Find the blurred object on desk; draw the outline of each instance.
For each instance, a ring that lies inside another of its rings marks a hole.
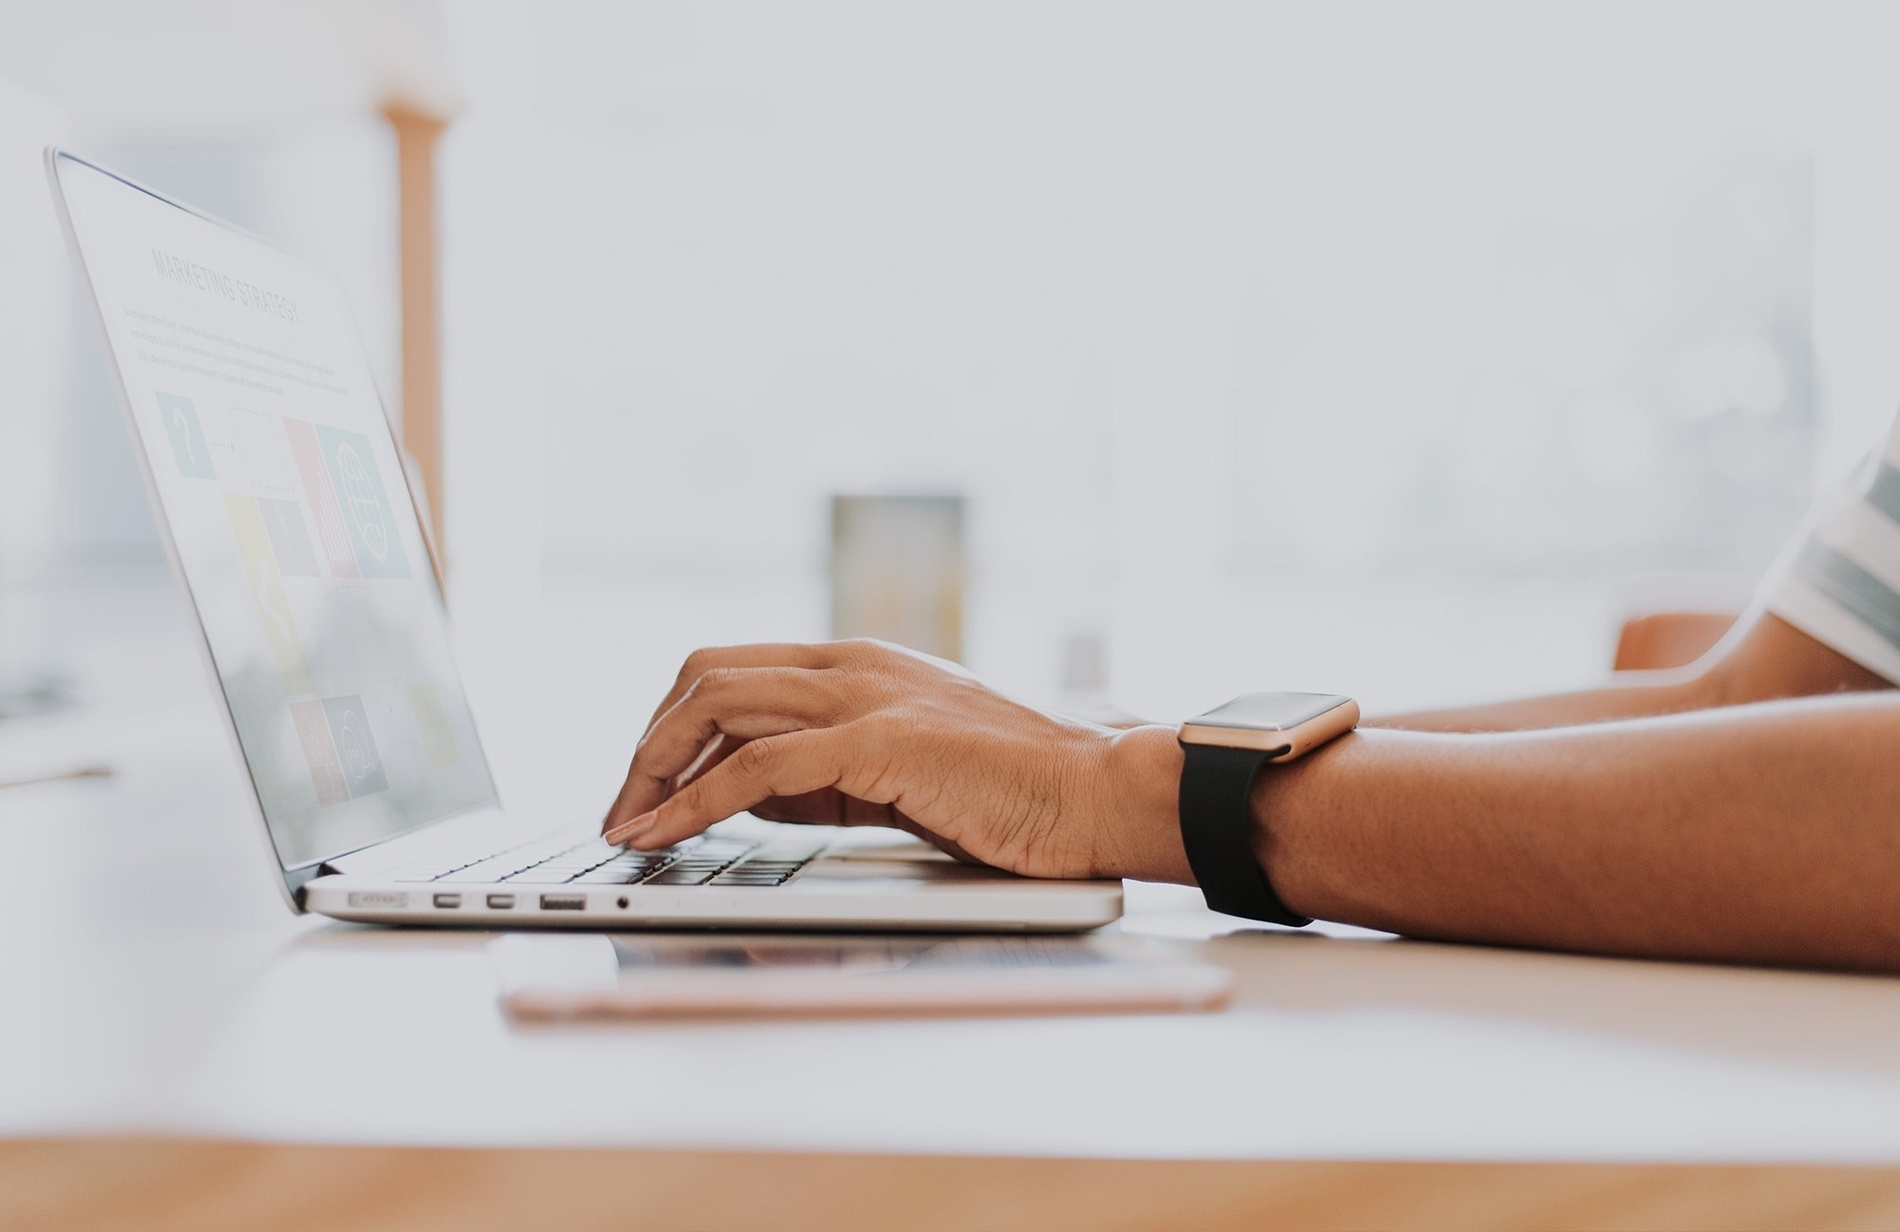
[[[1146,720],[1116,704],[1110,694],[1105,637],[1094,631],[1072,632],[1063,643],[1061,693],[1056,709],[1067,716],[1103,726],[1124,729],[1142,725]]]
[[[960,663],[963,655],[965,568],[963,497],[956,495],[833,496],[831,518],[831,633],[834,638],[873,637]]]
[[[0,719],[46,713],[64,708],[72,702],[72,688],[69,681],[56,674],[26,674],[18,676],[0,672]]]
[[[109,766],[97,765],[88,765],[69,769],[52,771],[24,777],[10,778],[0,778],[0,789],[38,785],[56,782],[106,778],[112,777],[113,771]]]
[[[28,549],[24,542],[11,543],[0,533],[0,720],[54,712],[72,706],[78,694],[78,677],[68,652],[71,630],[62,620],[53,588],[44,582],[49,567],[40,553]],[[5,360],[4,348],[0,348],[0,360]]]

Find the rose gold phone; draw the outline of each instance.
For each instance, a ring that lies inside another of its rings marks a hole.
[[[1174,952],[1131,939],[1028,936],[897,937],[753,935],[728,937],[510,934],[490,944],[505,1009],[525,1020],[682,1017],[878,1016],[1196,1012],[1220,1009],[1228,1003],[1233,978],[1224,968],[1179,961]]]

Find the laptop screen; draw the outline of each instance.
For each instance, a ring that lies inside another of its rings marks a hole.
[[[495,790],[450,653],[444,610],[396,447],[340,286],[322,270],[62,153],[53,160],[82,261],[99,308],[142,452],[280,862],[287,870],[308,865],[495,800]]]

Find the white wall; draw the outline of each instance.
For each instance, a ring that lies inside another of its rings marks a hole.
[[[1840,6],[1820,8],[1813,18],[1824,56],[1814,86],[1819,114],[1812,130],[1816,159],[1816,345],[1822,373],[1823,434],[1817,462],[1821,474],[1831,476],[1850,468],[1900,407],[1900,212],[1900,85],[1885,54],[1899,31],[1900,15],[1887,6]]]
[[[1122,4],[804,5],[467,1],[440,9],[449,62],[470,104],[443,151],[449,530],[459,623],[502,692],[611,680],[633,697],[694,642],[824,635],[825,496],[832,491],[960,490],[972,507],[971,663],[1041,697],[1056,691],[1064,641],[1079,631],[1106,636],[1117,695],[1156,712],[1198,705],[1229,685],[1369,678],[1399,699],[1565,683],[1595,669],[1630,593],[1735,596],[1796,515],[1810,478],[1860,449],[1900,399],[1892,336],[1900,326],[1900,178],[1888,153],[1895,99],[1881,59],[1897,31],[1884,4]],[[394,205],[387,138],[368,120],[210,148],[127,151],[157,180],[314,252],[344,275],[387,389],[395,390]],[[1785,394],[1722,474],[1695,459],[1733,444],[1671,400],[1675,370],[1704,352],[1747,355],[1768,307],[1786,307],[1798,332],[1811,298],[1819,382],[1780,355]],[[106,468],[62,479],[105,558],[115,532],[136,549],[143,505],[118,482],[103,434],[79,451]],[[528,654],[566,629],[572,658],[556,671]],[[1182,611],[1223,613],[1184,643]]]
[[[1810,296],[1854,285],[1864,302],[1832,317],[1876,322],[1900,301],[1855,253],[1880,220],[1855,202],[1887,113],[1860,96],[1863,131],[1840,140],[1837,52],[1886,46],[1893,22],[1883,7],[1728,3],[1654,5],[1374,4],[619,4],[561,0],[529,7],[473,3],[446,10],[473,105],[448,151],[451,534],[459,570],[651,600],[702,613],[677,633],[641,625],[663,659],[691,635],[823,635],[824,498],[830,491],[960,490],[972,499],[972,663],[1030,691],[1050,692],[1070,633],[1106,634],[1119,689],[1171,699],[1170,624],[1187,603],[1240,607],[1231,629],[1208,639],[1209,673],[1285,670],[1246,646],[1326,633],[1272,610],[1272,594],[1457,593],[1507,585],[1574,588],[1573,664],[1602,662],[1619,605],[1645,575],[1715,574],[1692,589],[1734,599],[1794,524],[1817,466],[1885,413],[1878,327],[1840,330],[1817,398],[1805,339]],[[1743,367],[1702,381],[1727,390],[1758,364],[1768,330],[1771,399],[1750,412],[1683,407],[1679,387],[1727,355]],[[764,614],[709,618],[736,593]],[[1418,665],[1415,690],[1447,673]]]
[[[68,135],[69,121],[52,103],[0,79],[0,372],[5,372],[5,408],[0,413],[0,585],[39,578],[53,553],[52,526],[58,502],[57,472],[46,463],[58,450],[69,377],[71,305],[67,259],[40,160],[41,148]]]
[[[57,669],[63,651],[57,623],[32,590],[55,567],[62,516],[60,475],[48,462],[60,451],[69,396],[73,307],[65,255],[40,161],[41,147],[67,135],[69,119],[48,101],[0,79],[0,373],[4,373],[5,398],[0,404],[0,695],[37,683]]]

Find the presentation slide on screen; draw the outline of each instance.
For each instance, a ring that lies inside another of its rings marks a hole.
[[[492,800],[494,792],[453,663],[428,557],[390,432],[340,287],[313,266],[76,163],[65,163],[60,177],[148,461],[279,856],[287,866],[309,863]]]

